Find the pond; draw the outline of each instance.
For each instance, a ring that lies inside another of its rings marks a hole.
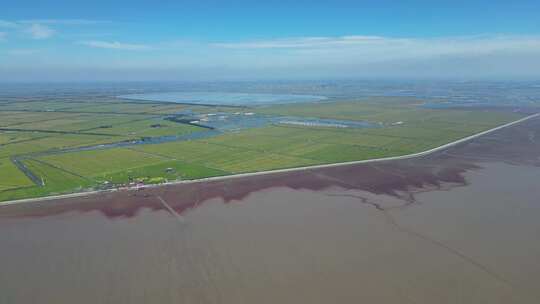
[[[312,95],[280,94],[245,93],[211,92],[165,92],[163,93],[131,94],[118,96],[120,98],[126,99],[147,101],[168,102],[193,104],[214,105],[248,106],[257,105],[282,104],[320,101],[328,99],[324,96]]]

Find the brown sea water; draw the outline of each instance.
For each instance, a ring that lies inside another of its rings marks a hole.
[[[0,207],[0,303],[424,303],[540,303],[540,291],[536,286],[540,279],[540,142],[540,120],[536,119],[424,158],[371,165],[358,165],[150,189],[134,192],[109,193],[86,197]]]

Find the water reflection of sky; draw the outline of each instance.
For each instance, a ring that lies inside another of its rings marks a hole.
[[[131,94],[119,96],[121,98],[149,101],[184,103],[223,105],[234,105],[238,106],[245,105],[254,105],[277,104],[317,101],[328,99],[323,96],[311,95],[279,94],[247,93],[202,92],[165,92],[163,93]]]
[[[198,114],[191,112],[184,111],[179,114],[194,123],[200,125],[224,132],[229,131],[234,131],[246,129],[262,127],[270,125],[287,125],[309,127],[344,128],[367,128],[380,127],[380,125],[364,121],[338,120],[336,119],[326,119],[310,117],[284,116],[263,115],[251,112],[243,112],[229,113],[219,112],[207,114]]]

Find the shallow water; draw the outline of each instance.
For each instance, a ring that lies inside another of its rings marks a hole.
[[[355,196],[362,196],[389,206],[401,205],[394,197],[334,187],[321,191],[312,191],[275,188],[253,193],[243,200],[225,204],[219,199],[213,199],[179,216],[167,212],[144,209],[134,217],[110,219],[97,212],[80,213],[74,212],[38,218],[2,219],[0,223],[0,260],[4,261],[0,277],[1,303],[260,303],[327,303],[332,302],[355,303],[535,303],[540,297],[536,284],[540,278],[540,245],[538,241],[540,209],[537,199],[540,195],[536,182],[540,176],[538,168],[528,168],[497,164],[466,174],[471,185],[446,191],[436,191],[418,195],[418,205],[382,211],[358,200]],[[484,175],[494,176],[486,183]]]
[[[322,96],[310,95],[278,94],[246,93],[211,92],[167,92],[165,93],[156,93],[132,94],[117,96],[120,98],[138,100],[168,102],[181,103],[198,104],[227,105],[242,106],[249,105],[257,105],[280,104],[319,101],[327,99],[327,97]]]

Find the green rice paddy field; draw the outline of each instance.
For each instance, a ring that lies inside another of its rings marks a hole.
[[[245,109],[259,114],[296,116],[366,121],[383,126],[363,129],[274,125],[231,132],[203,139],[92,150],[66,152],[62,150],[169,135],[183,135],[206,130],[198,127],[164,120],[166,115],[187,109],[210,114],[216,108],[162,103],[129,102],[108,99],[104,101],[36,101],[0,102],[0,201],[35,197],[122,185],[132,182],[158,183],[175,180],[194,179],[240,173],[404,155],[429,149],[523,117],[517,113],[481,110],[433,110],[419,107],[420,100],[397,98],[373,98],[322,103],[284,105]],[[220,106],[219,111],[240,111]]]

